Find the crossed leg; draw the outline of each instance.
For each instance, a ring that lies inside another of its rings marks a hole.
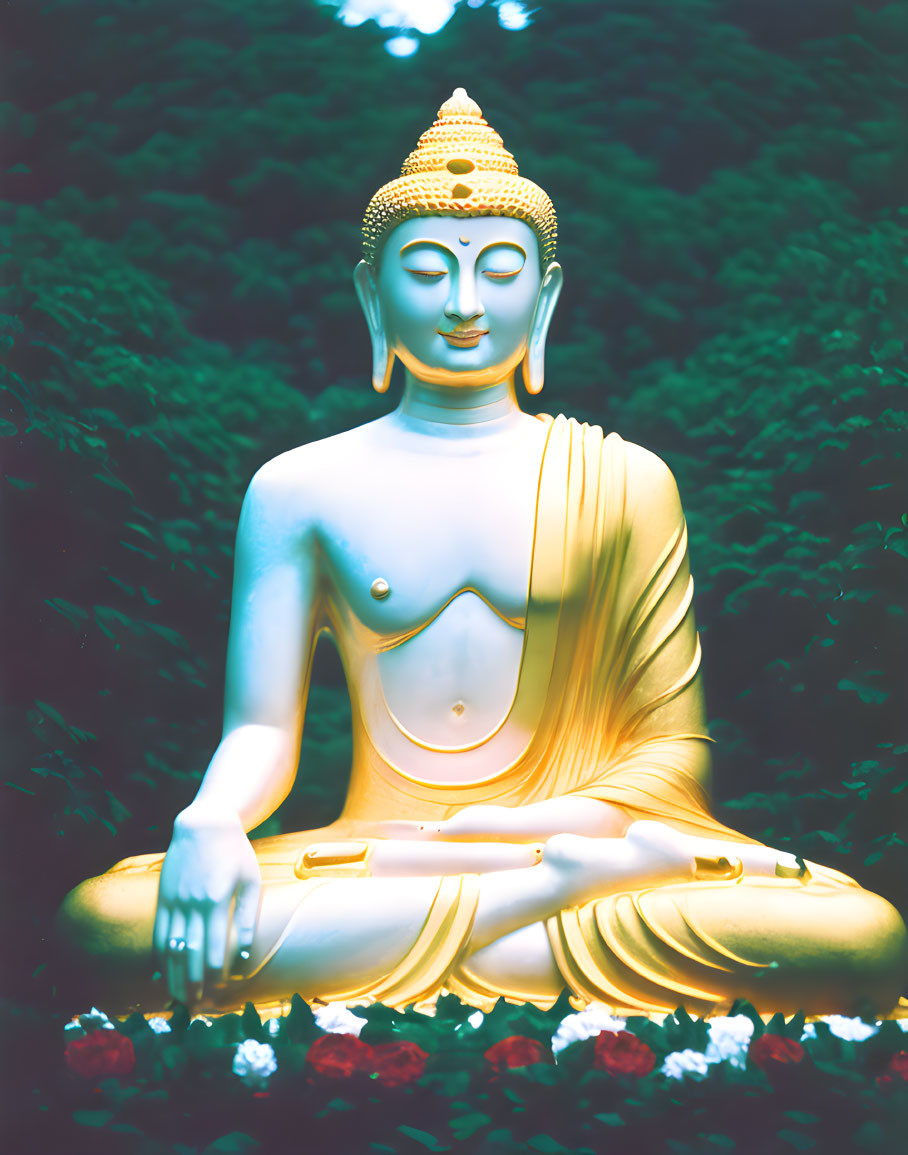
[[[468,937],[452,944],[434,943],[489,989],[545,1003],[553,1001],[567,981],[578,993],[617,1005],[622,994],[629,1008],[671,1009],[682,1002],[694,1009],[711,1008],[743,995],[776,1010],[780,999],[796,1007],[822,998],[820,1011],[847,1010],[863,994],[882,1010],[894,1004],[905,972],[905,928],[890,904],[831,872],[808,883],[768,876],[775,851],[690,838],[658,823],[635,823],[623,839],[590,839],[566,834],[550,839],[538,865],[473,875],[472,907],[460,922]],[[287,881],[271,880],[264,886],[259,925],[248,978],[216,990],[207,1006],[226,1011],[251,1000],[269,1002],[297,991],[307,998],[336,999],[353,990],[377,987],[419,941],[446,879],[435,877],[330,878],[303,882],[288,872]],[[160,856],[88,881],[71,893],[60,915],[63,934],[88,959],[96,1001],[107,1001],[108,1009],[160,1010],[170,999],[161,981],[151,982],[151,938]],[[570,976],[563,950],[594,950],[598,964]],[[740,866],[729,859],[734,850],[750,858],[750,871],[736,884]],[[584,926],[570,947],[570,913],[580,911]],[[640,973],[635,976],[628,952],[640,955]],[[691,948],[691,922],[697,927],[695,950]],[[709,881],[695,881],[698,869]]]

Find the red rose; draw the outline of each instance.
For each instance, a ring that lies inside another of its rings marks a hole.
[[[610,1075],[627,1075],[638,1077],[648,1074],[653,1070],[655,1063],[655,1054],[649,1047],[629,1031],[614,1032],[602,1030],[596,1038],[594,1065],[595,1069],[607,1071]]]
[[[553,1058],[550,1050],[534,1039],[522,1036],[512,1036],[499,1041],[487,1050],[484,1057],[491,1068],[496,1072],[511,1068],[520,1068],[536,1063],[553,1063]]]
[[[372,1072],[373,1047],[353,1035],[328,1033],[316,1039],[309,1048],[306,1058],[318,1074],[330,1078],[347,1078],[356,1072],[367,1073]]]
[[[135,1055],[132,1040],[113,1029],[97,1029],[69,1043],[64,1055],[67,1067],[83,1077],[95,1080],[114,1075],[121,1076],[129,1075],[135,1067]]]
[[[388,1087],[405,1085],[421,1078],[429,1055],[417,1045],[407,1041],[395,1041],[372,1046],[372,1071],[377,1074],[379,1082]]]
[[[908,1082],[908,1052],[902,1051],[893,1055],[884,1073],[877,1077],[877,1083],[883,1089],[891,1090],[902,1081]]]
[[[752,1041],[748,1050],[748,1061],[768,1074],[776,1071],[783,1065],[801,1063],[805,1054],[804,1048],[795,1040],[774,1034],[767,1033]]]

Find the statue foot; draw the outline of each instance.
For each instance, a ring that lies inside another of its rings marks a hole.
[[[632,824],[623,839],[601,839],[569,834],[554,835],[545,845],[543,863],[555,871],[567,893],[567,902],[575,904],[622,890],[640,889],[696,879],[713,880],[730,880],[741,876],[743,868],[739,858],[723,854],[713,854],[709,841],[690,838],[661,823],[653,821],[639,821]]]
[[[726,845],[686,835],[661,822],[641,819],[631,824],[625,836],[641,860],[645,861],[654,873],[668,872],[673,877],[654,880],[659,882],[697,880],[710,881],[731,880],[741,876],[744,869],[741,858]]]
[[[804,860],[794,854],[757,843],[733,842],[684,834],[660,822],[638,821],[628,829],[628,834],[634,831],[657,842],[673,842],[678,853],[685,853],[694,858],[697,864],[696,878],[708,879],[716,862],[738,862],[741,868],[738,872],[754,877],[795,879],[803,883],[811,882],[812,874]],[[643,828],[653,828],[648,836]],[[720,866],[720,873],[714,877],[724,877]]]

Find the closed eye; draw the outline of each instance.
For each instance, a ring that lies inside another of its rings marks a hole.
[[[508,279],[516,276],[521,270],[518,269],[513,271],[501,272],[489,270],[484,270],[484,275],[491,279],[500,279],[498,280]]]
[[[408,268],[405,267],[405,271],[417,276],[429,279],[435,279],[446,275],[446,270],[436,271],[431,271]]]

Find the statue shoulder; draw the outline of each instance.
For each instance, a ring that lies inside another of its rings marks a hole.
[[[626,507],[628,513],[635,523],[648,524],[654,528],[668,532],[684,520],[677,483],[669,466],[655,453],[637,444],[621,439],[615,434],[609,434],[605,443],[612,442],[612,451],[620,451],[624,457],[626,484]]]
[[[630,511],[649,515],[659,509],[669,511],[674,518],[680,516],[680,499],[675,479],[668,465],[655,453],[621,437],[615,430],[606,434],[600,426],[582,423],[571,417],[541,414],[537,417],[548,425],[561,426],[586,443],[594,442],[594,449],[601,445],[604,461],[617,468],[623,476],[627,503]]]
[[[653,452],[632,442],[622,441],[626,464],[629,489],[641,495],[649,493],[659,497],[664,497],[673,494],[677,495],[677,485],[670,469],[663,459]]]
[[[326,498],[342,485],[363,446],[359,427],[352,430],[298,446],[269,460],[258,469],[250,482],[244,503],[244,511],[248,505],[251,512],[266,516],[270,520],[284,516],[296,522],[302,517],[309,519],[317,517]]]

